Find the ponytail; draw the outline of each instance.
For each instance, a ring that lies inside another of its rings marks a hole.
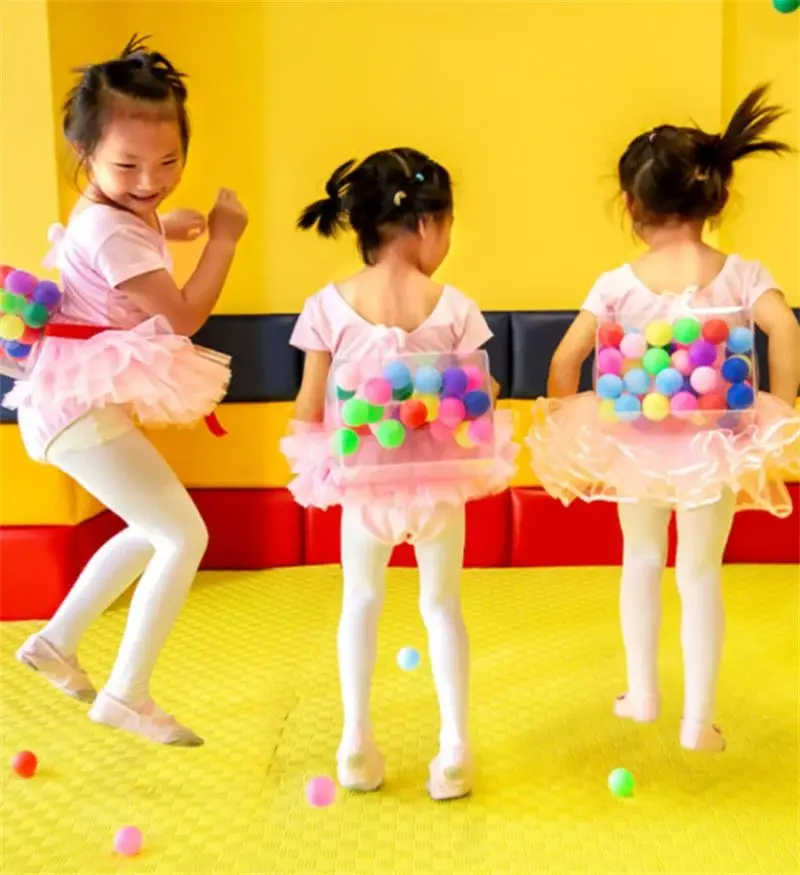
[[[763,84],[753,89],[737,108],[732,116],[724,133],[717,138],[716,149],[720,170],[732,169],[734,162],[755,153],[766,152],[777,154],[789,152],[790,148],[786,143],[776,140],[762,138],[768,129],[787,112],[784,108],[766,103],[769,85]]]
[[[357,161],[351,159],[338,167],[332,174],[325,187],[327,197],[311,204],[304,209],[297,222],[298,229],[307,230],[315,228],[320,235],[327,238],[334,237],[338,231],[345,228],[343,194],[348,185],[351,172]]]

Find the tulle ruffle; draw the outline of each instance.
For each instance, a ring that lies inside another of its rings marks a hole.
[[[677,421],[671,433],[669,427],[638,431],[629,424],[615,428],[599,421],[597,396],[588,392],[563,400],[539,398],[533,406],[534,424],[526,441],[531,451],[533,470],[546,491],[566,504],[575,499],[623,502],[642,500],[688,510],[718,501],[728,487],[737,494],[737,509],[763,509],[778,517],[788,517],[793,506],[783,481],[786,476],[800,474],[800,413],[768,393],[758,393],[755,409],[739,419],[739,424],[702,431]]]
[[[137,421],[144,425],[193,425],[212,413],[226,393],[231,374],[227,355],[193,345],[188,338],[174,334],[164,317],[154,317],[129,330],[107,330],[91,338],[78,340],[50,337],[45,338],[36,352],[36,361],[24,380],[20,380],[3,399],[3,406],[9,409],[27,407],[56,409],[73,404],[98,408],[113,405],[125,407]]]
[[[331,455],[329,432],[322,423],[292,422],[292,435],[282,438],[281,448],[296,476],[288,486],[297,502],[303,506],[324,509],[334,505],[353,504],[411,509],[430,508],[443,504],[458,506],[468,501],[504,491],[517,470],[515,460],[520,448],[513,440],[513,415],[511,411],[496,411],[494,415],[495,452],[491,458],[454,465],[438,466],[434,464],[408,462],[403,477],[370,482],[369,474],[359,477],[348,476]]]

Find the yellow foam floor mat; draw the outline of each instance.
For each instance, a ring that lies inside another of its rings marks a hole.
[[[495,875],[514,873],[735,875],[798,873],[798,568],[740,567],[726,569],[728,629],[718,714],[730,747],[715,757],[683,752],[677,742],[682,687],[677,605],[671,573],[665,582],[665,621],[662,642],[663,718],[652,726],[636,726],[612,717],[611,701],[623,688],[623,661],[616,616],[617,570],[569,569],[466,571],[463,598],[473,652],[472,727],[479,772],[472,799],[433,804],[424,793],[428,760],[435,754],[438,720],[413,570],[391,570],[373,698],[377,737],[387,757],[387,784],[377,795],[339,794],[331,808],[314,809],[305,801],[304,783],[314,775],[332,775],[340,716],[335,645],[340,593],[338,568],[309,568],[247,574],[203,574],[162,657],[154,685],[155,697],[207,738],[205,748],[190,750],[162,748],[91,724],[82,708],[15,663],[12,654],[34,624],[8,624],[0,628],[2,795],[2,875],[33,873],[164,873],[168,875],[263,873],[425,873]],[[96,682],[102,681],[116,651],[126,609],[119,604],[97,623],[86,637],[81,658]],[[138,858],[118,858],[111,849],[115,830],[131,823],[144,831],[145,848]],[[637,781],[636,795],[627,801],[613,798],[605,785],[611,768],[630,768]],[[32,749],[41,760],[38,775],[27,782],[11,774],[7,760],[18,749]],[[420,669],[405,673],[396,666],[396,653],[408,645],[424,654]]]

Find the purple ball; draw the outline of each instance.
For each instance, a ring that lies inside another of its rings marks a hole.
[[[468,376],[461,368],[453,367],[445,370],[443,374],[442,389],[442,395],[446,397],[460,397],[466,391],[468,383]]]
[[[717,358],[717,346],[705,340],[699,340],[692,344],[689,350],[689,357],[691,362],[696,368],[703,367],[709,367],[713,365]]]
[[[7,275],[5,282],[5,289],[10,292],[27,297],[33,292],[38,283],[38,279],[31,274],[24,271],[16,270]]]
[[[51,309],[60,302],[61,294],[59,287],[51,281],[46,280],[41,282],[34,288],[31,299],[35,303],[41,304],[50,309]]]

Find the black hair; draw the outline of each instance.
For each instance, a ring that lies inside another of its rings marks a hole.
[[[630,198],[635,224],[656,224],[668,217],[677,217],[684,220],[713,218],[721,213],[726,204],[735,161],[761,151],[778,154],[790,151],[790,147],[783,142],[764,138],[765,133],[786,112],[783,108],[766,103],[768,85],[760,85],[752,90],[736,109],[723,134],[710,134],[696,126],[686,127],[663,125],[639,136],[630,143],[618,163],[618,175],[621,191]]]
[[[79,150],[82,164],[90,158],[102,137],[104,126],[116,101],[122,98],[146,104],[172,106],[179,126],[184,158],[188,150],[190,129],[186,106],[187,90],[183,80],[185,76],[175,68],[164,55],[149,50],[145,42],[148,38],[134,35],[117,58],[76,69],[81,79],[70,91],[63,105],[63,131],[68,141]]]
[[[408,148],[397,148],[374,153],[359,164],[353,159],[336,168],[326,186],[327,197],[308,205],[297,221],[298,227],[305,230],[314,228],[324,237],[334,237],[338,231],[351,228],[357,236],[360,253],[367,264],[373,263],[374,254],[392,230],[415,231],[421,218],[425,216],[442,216],[452,211],[453,200],[450,174],[443,166],[419,151]]]

